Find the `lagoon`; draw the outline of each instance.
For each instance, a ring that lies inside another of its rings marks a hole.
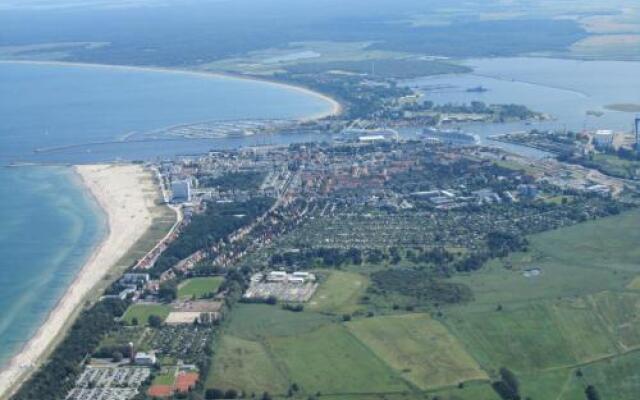
[[[546,130],[551,129],[581,131],[585,130],[608,129],[624,132],[632,132],[634,113],[607,110],[606,106],[613,104],[640,104],[640,62],[594,61],[523,57],[512,58],[469,59],[462,62],[474,69],[474,73],[421,78],[403,82],[408,85],[419,89],[424,95],[424,99],[438,104],[451,103],[468,103],[472,101],[482,101],[488,104],[512,103],[526,105],[532,110],[549,114],[554,120],[534,123],[468,124],[464,127],[484,138],[496,134],[534,129]],[[466,90],[480,86],[489,90],[483,92],[470,92]],[[593,115],[594,110],[599,116]]]

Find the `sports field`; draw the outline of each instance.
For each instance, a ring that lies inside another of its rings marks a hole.
[[[134,319],[137,320],[139,325],[148,325],[148,318],[152,315],[157,315],[164,321],[171,311],[170,307],[166,305],[156,304],[134,304],[129,307],[122,318],[129,325],[133,324]]]
[[[178,288],[178,297],[181,299],[188,299],[194,297],[197,299],[207,297],[205,296],[216,294],[223,281],[222,277],[195,277],[182,282]]]

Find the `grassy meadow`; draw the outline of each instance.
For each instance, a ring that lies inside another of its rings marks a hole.
[[[359,304],[360,298],[364,292],[368,283],[366,277],[360,274],[340,271],[332,271],[325,282],[319,288],[309,303],[306,308],[311,311],[334,314],[347,313],[352,313],[361,308]]]
[[[420,389],[425,389],[455,385],[461,382],[472,380],[487,380],[488,376],[465,350],[457,339],[451,335],[441,323],[424,314],[408,314],[404,315],[391,316],[361,319],[347,324],[349,330],[357,338],[371,349],[377,356],[388,364],[402,376]]]

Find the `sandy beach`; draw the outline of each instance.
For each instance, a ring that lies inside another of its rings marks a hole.
[[[138,165],[88,165],[74,167],[87,189],[107,215],[108,232],[102,242],[95,249],[70,286],[33,337],[27,343],[19,353],[12,358],[8,367],[0,372],[0,400],[8,397],[17,387],[39,364],[49,353],[56,341],[65,330],[71,317],[75,316],[87,299],[98,294],[91,292],[151,225],[153,220],[151,211],[154,204],[156,191],[147,171]]]

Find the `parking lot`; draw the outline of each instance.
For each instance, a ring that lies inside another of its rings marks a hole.
[[[138,393],[138,387],[150,376],[151,372],[150,368],[132,367],[92,367],[90,366],[85,369],[76,382],[76,387],[70,391],[67,397],[68,400],[125,400],[133,398]]]
[[[117,388],[95,388],[91,389],[83,388],[74,388],[69,394],[66,399],[69,400],[127,400],[132,398],[138,393],[138,389],[127,388],[123,389]]]
[[[253,299],[266,299],[270,297],[273,297],[281,301],[290,302],[305,302],[309,300],[317,288],[317,283],[311,282],[303,284],[295,284],[283,282],[252,282],[250,286],[244,294],[244,298]]]

